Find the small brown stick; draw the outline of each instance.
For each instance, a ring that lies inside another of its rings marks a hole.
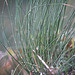
[[[7,0],[5,0],[7,7],[8,5],[8,4]]]
[[[43,61],[45,60],[41,60],[43,59],[38,55],[37,56],[42,63],[44,64],[47,69],[51,72],[53,70],[50,70],[49,66]],[[35,53],[35,50],[33,50],[33,53]]]
[[[73,5],[63,3],[63,5],[70,7],[75,8]]]
[[[38,71],[39,69],[38,65],[34,56],[34,55],[33,53],[33,58],[35,62],[35,63],[37,66]]]

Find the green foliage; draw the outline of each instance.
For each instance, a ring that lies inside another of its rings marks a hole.
[[[75,24],[74,20],[75,14],[75,8],[72,8],[72,11],[69,17],[65,18],[66,16],[65,11],[66,13],[66,8],[67,6],[63,4],[67,3],[67,0],[27,0],[26,2],[27,4],[25,8],[25,11],[23,11],[24,7],[22,7],[23,1],[19,0],[15,0],[16,4],[15,15],[12,26],[12,31],[15,44],[18,53],[16,55],[18,59],[17,61],[19,64],[22,63],[21,66],[22,66],[27,70],[28,74],[32,69],[32,66],[34,70],[39,72],[45,68],[45,66],[37,56],[38,54],[42,59],[49,67],[53,66],[54,68],[58,68],[57,70],[60,72],[65,71],[67,66],[69,65],[69,67],[74,65],[69,63],[74,60],[70,60],[75,57],[74,54],[75,46],[72,48],[66,49],[67,44],[69,43],[74,36],[75,34]],[[9,12],[10,21],[12,21],[12,17],[10,11]],[[22,52],[22,54],[20,53],[19,48],[21,48]],[[68,57],[66,57],[67,53],[69,53]],[[65,36],[65,38],[62,42],[62,40]],[[39,70],[38,71],[37,65],[39,68]],[[37,64],[35,62],[36,60]],[[11,52],[10,54],[12,55]],[[25,66],[26,64],[26,67],[23,66]],[[23,53],[23,57],[22,55]],[[9,6],[8,7],[9,9]],[[34,51],[36,52],[33,52]]]

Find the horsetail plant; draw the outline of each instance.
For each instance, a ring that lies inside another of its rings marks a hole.
[[[15,43],[16,50],[15,50],[10,46],[9,46],[13,52],[13,53],[5,46],[4,46],[11,56],[15,59],[18,64],[18,65],[15,69],[13,75],[15,75],[17,68],[19,65],[23,68],[20,68],[20,72],[17,74],[20,75],[21,73],[21,71],[27,74],[28,75],[48,75],[59,75],[63,72],[65,71],[65,73],[68,72],[69,68],[75,68],[75,63],[73,61],[75,58],[75,47],[74,43],[75,29],[75,20],[74,22],[75,14],[75,7],[69,4],[68,5],[68,0],[27,0],[26,3],[25,10],[24,7],[22,5],[24,0],[16,0],[15,3],[16,7],[15,11],[15,15],[14,18],[12,18],[11,13],[9,9],[9,4],[7,0],[4,1],[6,2],[9,14],[9,18],[11,22],[12,31],[12,35],[14,40],[14,45]],[[71,12],[68,17],[66,13],[66,8],[71,8],[72,10]],[[6,40],[7,44],[10,44]],[[9,39],[7,38],[6,38],[7,40]],[[14,53],[15,55],[15,56],[13,55]],[[25,72],[23,71],[24,69],[25,71]]]

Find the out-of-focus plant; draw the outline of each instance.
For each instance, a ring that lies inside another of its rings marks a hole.
[[[18,0],[16,0],[16,6],[15,15],[12,26],[12,31],[15,44],[17,50],[12,49],[13,53],[10,51],[4,46],[5,48],[8,52],[16,61],[21,67],[22,65],[21,71],[18,73],[20,74],[22,70],[24,70],[29,74],[31,75],[44,74],[48,75],[53,74],[55,75],[56,74],[64,72],[68,72],[68,71],[70,67],[75,68],[75,62],[72,61],[75,59],[75,48],[74,44],[75,28],[75,23],[74,19],[75,15],[75,7],[66,3],[69,1],[65,0],[28,0],[27,3],[25,11],[23,11],[22,6],[23,0],[22,1]],[[65,11],[66,13],[66,7],[71,7],[72,9],[71,15],[70,13],[69,16],[66,16]],[[9,10],[9,15],[11,22],[12,20],[12,18]],[[18,68],[14,69],[16,70]],[[14,26],[15,24],[15,28]],[[15,74],[15,70],[14,73]]]

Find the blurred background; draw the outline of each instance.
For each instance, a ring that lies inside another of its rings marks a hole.
[[[16,0],[0,0],[0,40],[3,43],[3,45],[5,45],[7,47],[11,46],[11,47],[14,47],[15,48],[14,40],[13,40],[13,32],[12,32],[12,29],[14,27],[14,20],[15,20],[15,11],[16,11]],[[27,1],[26,0],[22,0],[22,10],[23,10],[23,12],[25,11],[25,8],[27,3],[26,3]],[[5,49],[3,48],[3,46],[0,44],[0,51],[5,51]],[[8,45],[8,43],[10,44]],[[8,1],[6,2],[6,1]],[[24,13],[23,14],[24,14]],[[13,26],[13,27],[12,27]]]

